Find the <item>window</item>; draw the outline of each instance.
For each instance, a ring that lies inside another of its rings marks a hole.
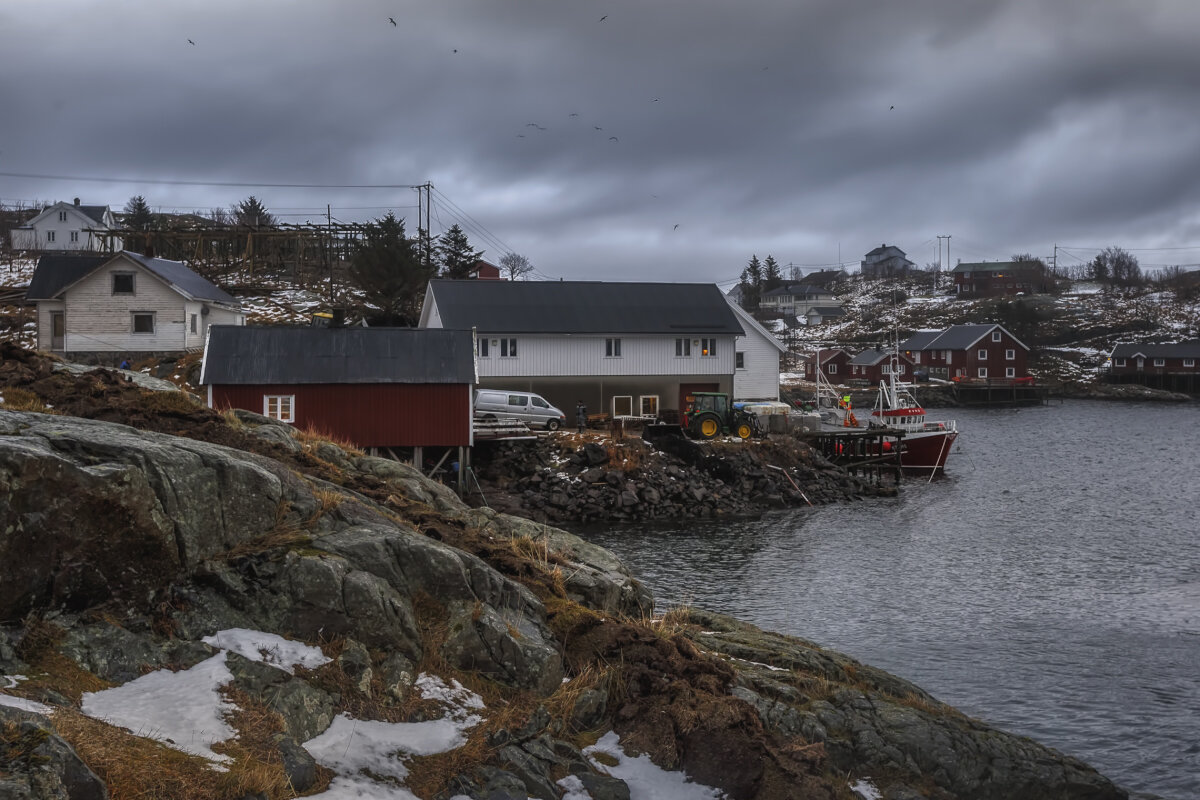
[[[131,322],[132,332],[136,334],[153,334],[155,331],[155,312],[131,312]]]
[[[1153,365],[1156,367],[1161,367],[1165,366],[1165,358],[1155,358],[1153,361]]]
[[[489,340],[485,338],[482,338],[477,341],[478,356],[481,358],[485,358],[489,357]]]
[[[610,357],[615,358],[621,356],[621,339],[617,338],[606,338],[605,343],[605,357]]]
[[[1182,367],[1187,368],[1195,368],[1195,359],[1183,359]]]
[[[517,338],[502,338],[500,341],[500,357],[517,357]]]
[[[655,395],[644,395],[639,398],[640,410],[640,415],[646,417],[653,416],[657,416],[659,405],[659,396]]]
[[[47,242],[55,242],[55,231],[51,230],[52,231],[47,231]]]
[[[633,416],[633,400],[632,396],[614,396],[612,399],[612,414],[614,417],[629,416]]]
[[[1126,359],[1121,358],[1119,359],[1114,359],[1114,366],[1119,367],[1126,367]]]
[[[905,365],[901,363],[898,366],[897,374],[902,375],[906,374],[905,373]]]
[[[1006,360],[1015,360],[1015,349],[1006,349],[1005,356]]]
[[[529,400],[528,396],[520,395],[509,395],[508,398],[507,405],[512,406],[524,407],[529,404]]]
[[[979,378],[987,378],[988,376],[986,367],[980,367],[977,374]]]
[[[740,369],[745,369],[745,352],[735,352],[735,368]]]
[[[838,373],[837,364],[831,364],[827,364],[825,368],[826,374],[832,375]]]
[[[1006,367],[1006,378],[1015,378],[1015,368],[1011,367]]]
[[[977,354],[978,360],[987,360],[988,355],[988,351],[984,348],[980,348]]]
[[[911,357],[914,364],[921,364],[921,354],[918,350],[917,352],[911,352]]]
[[[196,334],[198,330],[198,319],[197,314],[190,314],[190,331],[192,334]]]
[[[882,374],[887,375],[891,373],[890,365],[884,364],[882,367]]]
[[[549,403],[540,397],[534,396],[529,399],[531,399],[531,404],[535,407],[545,409],[550,409]]]
[[[691,340],[686,338],[677,338],[675,341],[675,357],[690,357],[691,353]]]
[[[60,222],[67,222],[67,212],[60,210],[58,213],[58,217]]]
[[[112,295],[125,294],[131,295],[135,293],[135,277],[133,273],[112,273]]]
[[[263,414],[268,417],[289,423],[294,422],[294,395],[265,395],[263,399]]]
[[[716,338],[703,338],[700,340],[701,344],[701,356],[709,357],[710,356],[716,356],[716,346],[717,342]]]
[[[79,242],[79,231],[70,231],[69,236],[70,242],[75,243]]]
[[[992,342],[1001,342],[1001,332],[997,330],[992,332]]]

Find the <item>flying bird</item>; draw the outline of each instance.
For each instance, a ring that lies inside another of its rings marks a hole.
[[[580,115],[576,112],[573,112],[569,114],[569,117],[577,117]]]
[[[595,126],[595,125],[593,126],[595,130],[599,131],[603,130],[601,126]]]
[[[620,142],[619,141],[618,137],[614,136],[610,136],[608,140]]]
[[[894,105],[893,105],[891,106],[890,106],[889,110],[894,110]]]
[[[193,40],[189,39],[186,39],[190,46],[191,45],[195,46],[195,42]]]
[[[599,22],[601,22],[605,21],[608,17],[608,15],[603,15],[599,20]]]
[[[394,27],[398,25],[397,24],[393,17],[388,17],[388,20]]]
[[[679,224],[675,224],[673,228],[673,230],[677,230],[679,228]]]

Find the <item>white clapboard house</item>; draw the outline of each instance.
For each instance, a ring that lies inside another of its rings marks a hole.
[[[94,356],[109,362],[151,354],[181,353],[202,348],[209,324],[243,325],[245,316],[237,300],[179,262],[124,251],[113,255],[96,256],[53,254],[40,257],[25,297],[37,306],[38,349],[73,357]]]
[[[75,198],[73,203],[59,202],[48,206],[26,223],[10,230],[10,245],[15,250],[86,252],[91,251],[120,251],[122,241],[118,238],[106,242],[106,237],[98,234],[110,232],[117,227],[115,216],[107,205],[81,205],[80,198]]]
[[[681,408],[683,395],[698,391],[717,391],[736,395],[740,361],[769,373],[764,379],[747,382],[756,395],[778,397],[778,349],[758,347],[761,328],[748,325],[714,284],[644,283],[578,281],[463,281],[438,279],[428,283],[420,324],[423,328],[475,329],[479,387],[535,391],[572,417],[577,403],[582,400],[590,413],[609,413],[616,417],[656,415]],[[739,351],[740,338],[755,344]]]

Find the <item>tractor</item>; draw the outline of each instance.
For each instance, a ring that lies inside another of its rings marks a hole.
[[[682,429],[695,439],[711,439],[722,433],[734,435],[742,439],[747,439],[756,434],[761,434],[761,429],[756,415],[733,407],[729,395],[722,393],[697,392],[686,395],[681,417]]]

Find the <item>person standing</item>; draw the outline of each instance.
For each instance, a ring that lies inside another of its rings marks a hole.
[[[584,433],[587,423],[587,408],[583,401],[579,400],[575,411],[577,428],[580,434]]]

